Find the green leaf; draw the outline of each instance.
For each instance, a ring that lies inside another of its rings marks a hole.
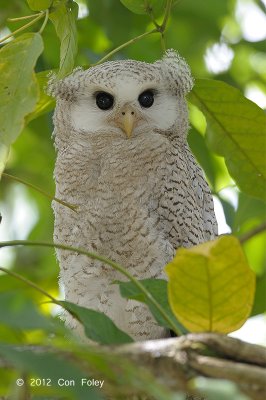
[[[134,340],[127,334],[118,328],[109,317],[102,313],[97,311],[76,305],[67,301],[63,301],[59,303],[61,303],[63,307],[71,313],[77,316],[78,320],[83,324],[86,336],[90,339],[97,342],[101,344],[115,344],[130,343]]]
[[[41,314],[39,312],[34,304],[30,300],[25,298],[21,296],[16,292],[8,291],[10,292],[1,292],[0,295],[0,323],[8,326],[14,328],[22,330],[32,330],[41,329],[49,332],[53,331],[53,325],[50,320]]]
[[[54,0],[27,0],[27,2],[30,8],[34,11],[39,11],[48,9],[51,5],[53,1]]]
[[[178,331],[180,331],[185,334],[187,331],[176,319],[171,309],[168,301],[167,290],[167,281],[162,279],[145,279],[139,281],[150,293],[161,306],[172,321],[176,326]],[[139,301],[147,304],[151,312],[159,325],[165,327],[169,329],[171,328],[165,319],[161,315],[159,311],[154,306],[133,282],[123,282],[119,281],[119,286],[120,292],[122,297],[131,299]]]
[[[65,358],[57,354],[51,352],[39,353],[26,350],[8,345],[0,344],[0,354],[18,369],[24,372],[35,373],[33,374],[46,380],[51,386],[47,388],[53,389],[60,393],[61,391],[72,394],[71,398],[83,400],[88,398],[92,400],[102,400],[102,396],[95,391],[94,388],[86,385],[82,387],[82,379],[87,378],[89,379],[83,371],[78,368],[66,355]],[[59,380],[63,381],[74,382],[74,384],[60,386]]]
[[[59,38],[61,43],[60,48],[60,68],[58,74],[58,78],[62,78],[71,72],[73,69],[78,48],[77,47],[77,31],[75,22],[77,18],[78,12],[78,4],[72,1],[70,3],[63,1],[58,6],[55,11],[49,14],[50,19],[54,25],[57,35]]]
[[[234,236],[221,236],[215,240],[198,245],[188,249],[181,249],[177,251],[176,256],[166,267],[166,271],[169,277],[168,291],[170,304],[174,313],[180,322],[188,329],[193,332],[213,332],[228,333],[238,329],[244,324],[251,312],[255,289],[255,275],[249,267],[239,242]]]
[[[39,95],[37,81],[33,71],[37,60],[43,49],[43,44],[41,36],[36,33],[25,33],[4,46],[0,51],[0,105],[1,109],[0,118],[0,169],[3,169],[3,165],[6,161],[9,146],[13,143],[22,130],[25,124],[25,118],[29,113],[33,111],[38,100]]]
[[[50,71],[43,71],[36,74],[37,79],[39,87],[40,95],[40,97],[33,112],[29,114],[26,118],[27,123],[37,118],[42,115],[51,111],[55,106],[55,100],[51,97],[46,94],[46,88],[48,81],[48,76]]]
[[[120,0],[122,4],[132,12],[138,14],[147,14],[152,11],[154,15],[159,14],[163,9],[164,3],[165,5],[165,0]]]
[[[223,82],[219,81],[203,79],[199,79],[189,96],[189,100],[203,112],[207,120],[207,138],[208,144],[211,150],[224,157],[229,172],[236,182],[241,190],[261,199],[266,199],[266,193],[265,189],[266,181],[266,159],[265,155],[266,137],[266,116],[263,110],[254,103],[244,97],[239,90],[234,88]]]

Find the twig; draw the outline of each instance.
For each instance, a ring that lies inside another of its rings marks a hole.
[[[264,222],[255,228],[244,234],[239,237],[239,240],[242,245],[244,243],[258,234],[266,230],[266,221],[264,221]]]
[[[78,206],[70,204],[51,195],[47,193],[38,187],[30,183],[25,181],[22,179],[6,173],[2,173],[2,177],[3,176],[7,178],[23,184],[37,191],[46,197],[51,200],[53,200],[69,208],[73,211],[76,211],[77,207]]]
[[[14,18],[8,18],[7,20],[10,22],[16,22],[22,20],[30,19],[34,18],[40,14],[38,13],[34,14],[31,15],[25,16]]]
[[[21,281],[31,287],[35,289],[47,297],[53,302],[57,304],[60,304],[58,300],[57,300],[51,295],[40,287],[31,281],[16,273],[5,268],[1,267],[0,266],[0,271],[2,271],[11,276]]]
[[[169,18],[172,5],[173,0],[168,0],[166,5],[166,9],[164,19],[162,24],[161,27],[162,32],[164,32],[166,28],[167,24]]]
[[[42,18],[46,14],[45,12],[41,12],[38,16],[28,23],[19,28],[13,32],[12,32],[6,36],[1,39],[0,38],[0,43],[1,43],[5,41],[11,37],[26,29]]]
[[[126,47],[151,34],[159,32],[158,31],[158,29],[153,29],[153,30],[146,32],[134,38],[129,40],[129,41],[124,43],[116,48],[110,52],[96,63],[91,65],[91,66],[95,66],[100,64],[102,63],[111,57],[119,51]]]

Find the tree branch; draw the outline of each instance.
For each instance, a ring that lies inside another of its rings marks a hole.
[[[189,334],[182,337],[148,341],[116,346],[97,346],[96,351],[104,354],[117,361],[115,357],[121,357],[121,364],[124,359],[136,365],[136,368],[143,368],[165,386],[171,390],[178,391],[193,395],[198,398],[199,394],[191,391],[191,379],[203,376],[208,378],[225,379],[235,383],[241,391],[248,395],[252,400],[264,400],[266,396],[265,386],[266,378],[266,347],[250,344],[234,338],[219,334]],[[26,346],[34,352],[48,352],[52,351],[51,347]],[[111,387],[115,383],[107,382],[111,390],[123,397],[122,387]],[[71,352],[54,349],[64,357],[71,357]],[[0,365],[8,366],[0,358]],[[113,371],[116,372],[116,366],[112,366]]]
[[[265,230],[266,230],[266,221],[264,221],[264,222],[250,231],[246,233],[239,237],[239,242],[243,244],[244,243],[253,237],[262,232]]]

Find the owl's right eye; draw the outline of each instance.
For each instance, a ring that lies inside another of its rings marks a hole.
[[[98,92],[96,95],[96,103],[99,109],[100,108],[102,110],[108,110],[112,108],[114,101],[114,97],[110,94],[106,92]]]

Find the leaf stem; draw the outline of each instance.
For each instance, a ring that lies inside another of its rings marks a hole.
[[[129,41],[124,43],[116,48],[110,52],[96,63],[91,65],[91,66],[95,66],[100,64],[102,63],[124,48],[132,44],[145,37],[151,35],[149,34],[157,33],[158,31],[158,29],[153,29],[153,30],[146,32],[134,38],[129,40]]]
[[[242,244],[244,243],[258,234],[266,230],[266,221],[265,221],[253,229],[246,233],[240,236],[239,239],[240,243]]]
[[[49,199],[53,201],[53,200],[67,207],[73,211],[76,211],[78,206],[70,204],[51,195],[47,193],[38,187],[32,184],[12,175],[10,175],[6,173],[2,173],[2,177],[3,176],[7,178],[23,184],[31,188],[40,193]]]
[[[167,2],[165,12],[163,23],[162,22],[161,28],[162,32],[164,32],[166,28],[169,18],[171,10],[173,0],[167,0]]]
[[[146,297],[160,313],[167,322],[170,328],[178,335],[182,335],[182,334],[161,306],[146,288],[121,265],[103,256],[98,255],[94,253],[89,252],[83,249],[62,244],[57,243],[39,242],[35,242],[23,240],[15,240],[13,241],[0,242],[0,248],[23,245],[24,246],[38,246],[54,248],[75,252],[82,254],[90,258],[95,259],[109,265],[113,268],[118,271],[125,276],[138,287],[141,291]]]
[[[48,21],[49,15],[49,9],[46,9],[45,12],[45,18],[43,23],[39,31],[39,34],[43,34],[42,33]]]
[[[8,18],[7,21],[12,22],[16,22],[22,20],[30,19],[34,18],[40,14],[38,13],[34,14],[31,15],[25,16],[14,18]]]
[[[35,289],[47,297],[54,302],[58,304],[59,304],[58,300],[57,300],[51,295],[45,291],[40,287],[31,281],[16,273],[5,268],[1,267],[0,266],[0,271],[2,271],[7,274],[21,281],[31,287]]]
[[[33,20],[19,28],[13,32],[12,32],[6,36],[4,38],[0,39],[0,43],[4,42],[5,41],[11,37],[17,34],[26,29],[42,18],[46,13],[44,12],[42,12],[38,14],[36,18],[33,19]]]

